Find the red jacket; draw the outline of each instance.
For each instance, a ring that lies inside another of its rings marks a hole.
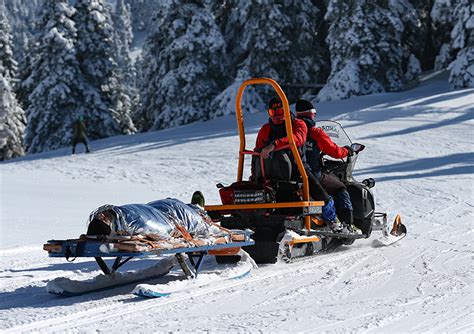
[[[339,159],[346,157],[348,155],[348,151],[345,147],[340,147],[334,143],[328,135],[320,128],[312,127],[309,132],[309,136],[315,141],[316,141],[319,148],[322,152],[334,158]]]
[[[271,138],[276,134],[272,134],[272,127],[269,123],[265,123],[261,128],[258,133],[256,141],[256,145],[254,151],[260,152],[264,147],[273,143],[275,146],[275,150],[283,148],[290,144],[287,136],[277,139]],[[304,121],[299,119],[293,119],[292,124],[293,137],[297,147],[301,147],[305,143],[308,130],[306,125]]]

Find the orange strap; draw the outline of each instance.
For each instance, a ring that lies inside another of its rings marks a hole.
[[[184,226],[177,224],[175,224],[176,229],[178,230],[184,239],[188,241],[192,241],[193,239],[191,235],[186,229]]]

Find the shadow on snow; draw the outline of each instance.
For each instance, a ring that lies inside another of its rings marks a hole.
[[[131,135],[123,135],[101,139],[88,142],[94,155],[99,154],[107,155],[111,154],[116,155],[130,154],[179,145],[184,143],[200,141],[234,136],[238,137],[238,132],[235,115],[230,115],[204,122],[198,122],[174,128]],[[72,147],[68,146],[60,149],[29,155],[0,162],[4,164],[14,163],[22,161],[30,161],[70,156]],[[267,118],[266,113],[257,113],[245,115],[245,123],[246,135],[257,133],[261,125],[266,122]],[[82,144],[79,144],[75,152],[81,155],[84,149]],[[247,141],[248,148],[253,149],[254,143]]]
[[[382,176],[376,178],[377,182],[389,181],[394,180],[419,178],[439,176],[460,175],[464,174],[469,175],[474,173],[474,152],[467,152],[465,153],[460,153],[439,157],[433,157],[401,162],[389,165],[381,165],[374,167],[366,168],[358,170],[357,175],[400,173],[406,173],[402,175]]]
[[[454,118],[442,120],[443,121],[429,123],[414,127],[405,129],[381,134],[377,134],[361,138],[362,139],[367,139],[380,138],[394,136],[409,134],[421,131],[434,129],[442,127],[456,124],[472,120],[474,119],[474,112],[468,109],[467,111],[460,113],[460,115]]]
[[[46,290],[46,283],[50,280],[43,280],[44,285],[28,286],[18,288],[13,291],[4,292],[0,292],[0,310],[31,307],[36,308],[53,308],[59,306],[65,306],[98,300],[118,295],[129,294],[138,283],[136,282],[102,291],[84,294],[78,296],[66,297],[49,294]],[[23,272],[45,270],[49,271],[62,270],[74,271],[79,269],[83,272],[88,272],[97,271],[98,267],[94,261],[77,263],[72,266],[68,263],[50,265],[46,267],[26,270],[9,270],[13,272]],[[172,281],[180,280],[185,277],[176,269],[169,274],[162,277],[146,280],[140,282],[152,284],[166,284]],[[120,272],[124,273],[128,271],[149,267],[154,264],[157,260],[145,259],[128,262]],[[56,277],[62,277],[60,272]]]

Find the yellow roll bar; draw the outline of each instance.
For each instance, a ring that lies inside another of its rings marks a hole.
[[[241,103],[243,93],[246,87],[250,85],[265,84],[271,85],[275,90],[283,103],[286,131],[292,153],[297,165],[298,170],[303,179],[303,198],[305,201],[309,201],[309,195],[308,178],[293,137],[291,117],[289,104],[286,95],[278,84],[273,80],[269,78],[255,78],[253,79],[249,79],[242,83],[237,94],[236,101],[236,115],[238,126],[240,141],[240,146],[237,181],[242,181],[243,177],[244,157],[244,151],[246,151],[245,132],[244,128],[243,115]]]
[[[310,201],[309,193],[308,178],[293,137],[291,117],[289,104],[285,94],[277,82],[269,78],[255,78],[244,81],[239,88],[236,99],[236,115],[240,140],[240,146],[238,168],[237,181],[242,181],[243,177],[244,159],[246,148],[244,124],[242,108],[242,98],[245,88],[250,85],[267,84],[272,86],[283,103],[286,131],[289,142],[289,145],[297,166],[299,172],[302,178],[303,184],[303,200],[307,202]],[[305,219],[305,224],[307,229],[310,230],[310,218],[308,215]]]

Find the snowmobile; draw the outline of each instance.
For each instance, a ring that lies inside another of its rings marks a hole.
[[[292,135],[287,136],[290,144],[288,148],[293,156],[300,176],[299,180],[280,179],[265,175],[269,168],[267,160],[262,158],[259,153],[246,149],[244,121],[241,103],[246,86],[262,84],[272,86],[283,103],[286,133],[293,134],[289,104],[285,94],[281,88],[274,80],[267,78],[254,78],[242,83],[236,96],[236,115],[240,140],[237,181],[228,186],[218,185],[222,205],[206,205],[205,209],[210,216],[223,227],[242,230],[249,229],[254,232],[252,237],[256,244],[243,247],[257,263],[274,263],[280,258],[289,261],[299,257],[309,256],[321,252],[334,250],[344,244],[348,245],[361,238],[370,238],[372,231],[381,230],[383,235],[374,245],[387,245],[397,241],[406,235],[406,228],[397,214],[390,232],[387,225],[387,213],[375,212],[375,202],[371,188],[376,184],[372,178],[357,182],[352,174],[358,154],[364,149],[364,145],[353,143],[339,123],[328,121],[322,121],[317,124],[340,146],[350,145],[355,153],[352,157],[337,161],[324,157],[322,162],[326,172],[336,174],[347,186],[354,209],[354,224],[356,228],[351,233],[337,233],[332,231],[323,220],[321,215],[324,202],[311,200],[309,193],[308,177]],[[252,165],[261,171],[262,177],[252,179],[261,181],[243,181],[244,161],[246,156],[253,156]],[[217,256],[218,262],[227,262],[238,261],[238,256]]]

